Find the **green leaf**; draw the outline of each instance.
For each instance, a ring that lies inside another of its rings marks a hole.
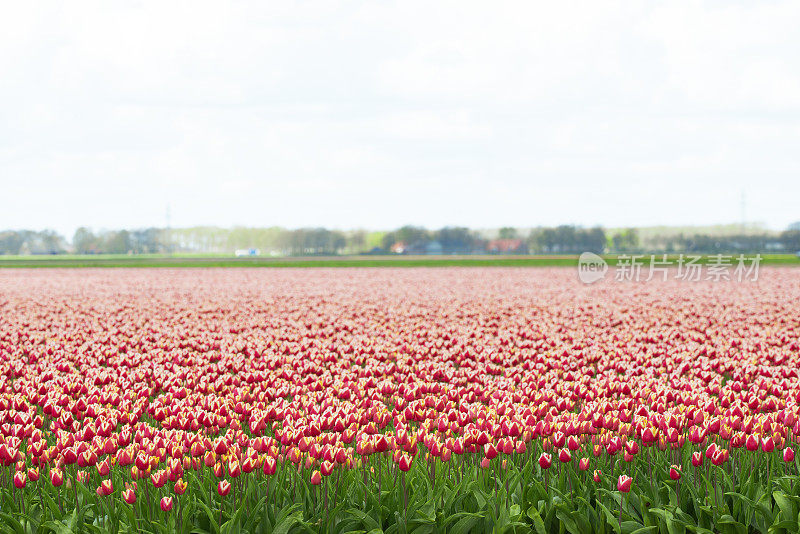
[[[474,525],[478,522],[479,516],[476,514],[470,514],[458,520],[448,531],[451,534],[466,534],[470,532]]]
[[[791,521],[795,519],[797,515],[796,509],[792,500],[787,497],[783,492],[776,491],[772,494],[780,510],[783,515],[783,519]]]
[[[25,531],[21,523],[16,519],[10,515],[2,512],[0,512],[0,516],[4,521],[6,527],[11,527],[16,534],[25,534]]]
[[[545,528],[544,523],[537,509],[533,505],[529,507],[526,513],[533,523],[535,531],[539,534],[547,534]]]
[[[570,516],[572,515],[570,511],[563,509],[558,509],[555,515],[561,522],[564,527],[572,534],[583,534],[579,529],[575,521]]]

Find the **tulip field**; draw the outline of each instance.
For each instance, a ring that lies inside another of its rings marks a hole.
[[[791,533],[800,531],[800,458],[795,456],[800,425],[800,267],[764,267],[756,282],[668,281],[580,283],[573,268],[442,267],[438,268],[174,269],[7,269],[0,276],[0,533],[296,533],[303,532],[391,534],[478,533]]]

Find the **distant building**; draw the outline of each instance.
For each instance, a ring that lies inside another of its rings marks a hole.
[[[239,249],[235,250],[235,256],[237,257],[258,256],[260,253],[259,249],[253,248],[247,249]]]
[[[527,252],[527,247],[521,239],[497,239],[488,241],[486,251],[492,254],[518,254]]]

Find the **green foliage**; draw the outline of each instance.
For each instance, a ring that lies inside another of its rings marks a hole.
[[[480,454],[453,455],[446,464],[438,459],[425,460],[426,452],[420,452],[408,473],[402,473],[388,455],[378,464],[374,455],[364,467],[338,468],[317,487],[309,484],[311,470],[284,463],[270,478],[257,471],[231,479],[233,490],[224,498],[215,491],[218,480],[208,468],[185,472],[184,479],[189,485],[185,495],[173,495],[168,485],[158,489],[139,479],[136,504],[128,505],[120,498],[127,476],[117,467],[111,473],[115,493],[103,498],[91,490],[102,480],[95,472],[74,491],[64,486],[57,492],[42,475],[38,482],[29,482],[23,491],[7,486],[13,471],[6,469],[0,496],[3,531],[16,534],[77,533],[118,534],[129,533],[236,534],[241,533],[292,534],[305,532],[401,534],[559,532],[574,534],[607,533],[626,534],[745,533],[754,532],[789,533],[800,531],[800,477],[781,462],[780,453],[767,454],[733,450],[736,460],[720,466],[685,467],[681,482],[672,481],[664,467],[674,460],[673,452],[646,448],[631,462],[613,461],[607,455],[590,459],[589,471],[578,471],[575,461],[543,471],[536,461],[541,450],[535,444],[531,452],[498,457],[486,468],[479,467]],[[616,479],[622,472],[635,478],[633,490],[625,495],[616,490]],[[174,509],[163,513],[157,503],[166,495],[174,496]],[[758,454],[759,470],[745,469],[748,454]],[[598,483],[593,480],[593,471],[601,472]]]

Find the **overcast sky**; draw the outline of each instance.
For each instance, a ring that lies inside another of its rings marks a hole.
[[[574,224],[611,226],[740,222],[742,191],[746,194],[746,218],[779,230],[800,216],[800,1],[743,2],[430,2],[199,2],[186,2],[4,2],[0,22],[0,228],[53,228],[69,236],[81,225],[100,228],[164,226],[169,204],[172,226],[231,225],[386,229],[406,224],[484,227]]]

